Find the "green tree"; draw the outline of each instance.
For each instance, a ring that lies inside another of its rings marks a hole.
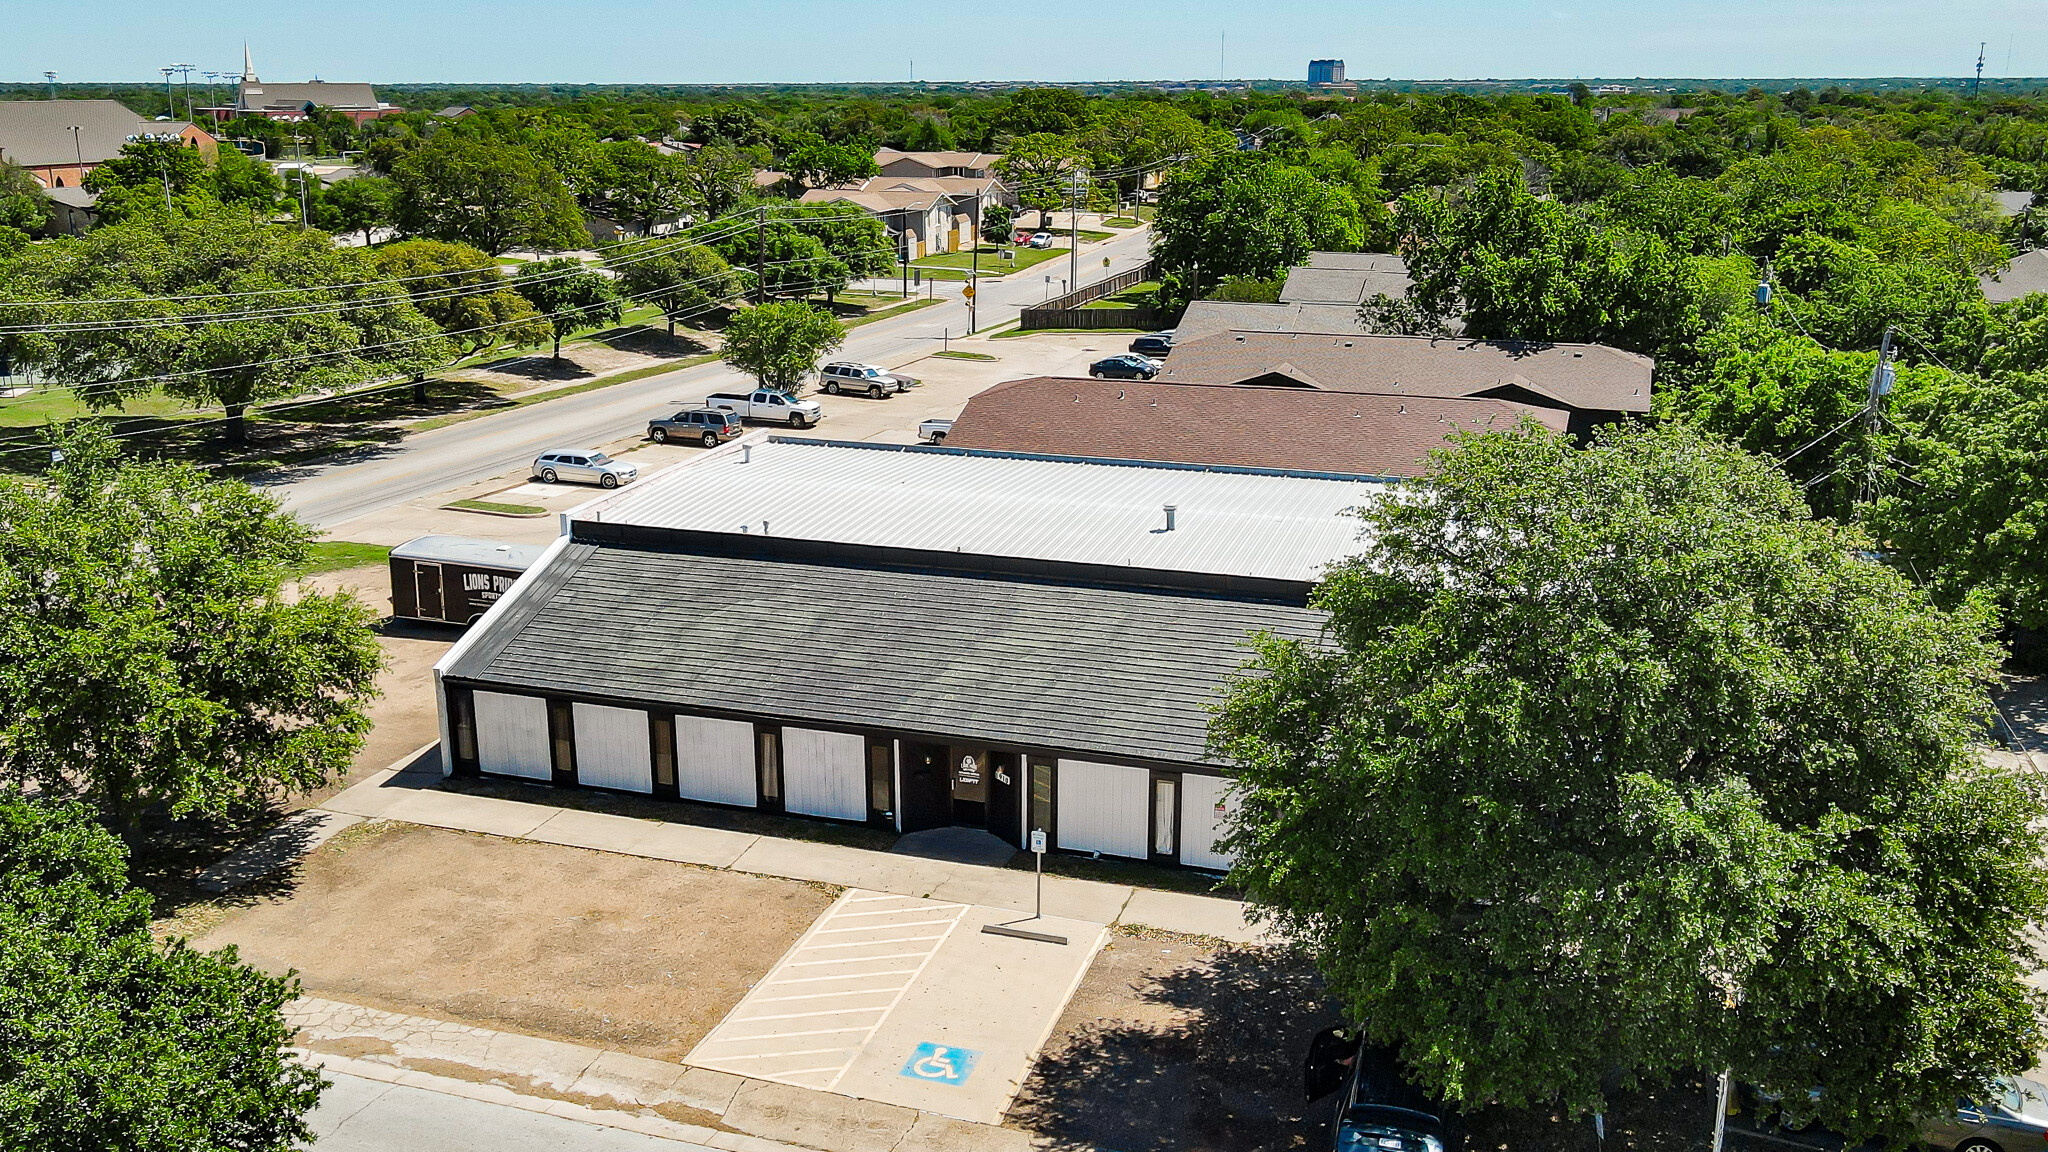
[[[640,140],[626,140],[597,145],[592,178],[597,185],[591,200],[605,215],[637,225],[645,235],[656,223],[682,215],[692,205],[693,193],[688,162],[681,157],[664,154]]]
[[[208,175],[207,183],[212,196],[222,204],[243,209],[255,217],[266,218],[275,212],[284,192],[283,183],[267,164],[251,158],[232,148],[223,147],[218,150],[215,164]]]
[[[577,248],[588,242],[580,211],[561,177],[523,148],[500,142],[487,142],[443,134],[395,162],[392,169],[394,223],[407,234],[468,244],[494,256],[512,248],[552,249]]]
[[[530,302],[515,289],[492,258],[466,245],[429,240],[406,240],[375,248],[371,258],[378,274],[402,287],[411,297],[416,308],[443,333],[450,345],[463,356],[473,355],[501,341],[514,345],[533,344],[550,339],[552,328]],[[415,400],[426,401],[424,367],[415,371]]]
[[[371,243],[373,230],[391,222],[393,215],[394,190],[390,181],[381,177],[365,175],[342,181],[323,189],[312,206],[312,224],[331,233],[358,233],[366,246]]]
[[[1034,133],[1011,139],[996,166],[996,175],[1012,189],[1022,205],[1040,212],[1039,230],[1050,228],[1050,212],[1068,202],[1077,189],[1076,176],[1085,156],[1069,136],[1050,133]]]
[[[87,176],[83,185],[97,196],[96,212],[104,223],[116,223],[141,215],[154,215],[194,209],[193,201],[207,194],[208,171],[204,158],[197,150],[175,141],[139,140],[125,144],[117,156],[95,167]]]
[[[513,286],[550,325],[553,341],[552,359],[559,362],[561,339],[578,328],[619,324],[624,312],[624,300],[612,278],[588,268],[572,257],[526,263],[513,278]]]
[[[1902,465],[1909,482],[1889,482],[1869,517],[1874,531],[1908,570],[1926,582],[1938,602],[1955,605],[1980,592],[1996,600],[2012,623],[2033,631],[2048,629],[2048,371],[2004,374],[1991,380],[1941,374],[1941,385],[1895,393],[1891,426],[1905,430],[1885,439],[1885,452]]]
[[[85,801],[132,836],[146,810],[159,805],[174,817],[231,815],[321,786],[347,767],[370,726],[364,712],[381,660],[368,608],[351,596],[285,592],[284,584],[306,557],[312,531],[242,482],[212,478],[192,466],[124,460],[101,428],[83,424],[52,438],[62,458],[43,479],[13,479],[0,487],[0,603],[0,778],[12,786]]]
[[[743,310],[726,327],[721,357],[731,368],[754,375],[762,387],[780,389],[796,395],[817,370],[822,357],[844,343],[844,330],[828,312],[800,301],[767,304]]]
[[[657,239],[617,245],[605,251],[604,260],[628,295],[653,302],[662,309],[672,337],[678,320],[698,318],[738,293],[739,279],[721,254],[704,245],[680,243],[672,239]]]
[[[1516,170],[1493,170],[1457,196],[1409,193],[1397,214],[1401,231],[1399,245],[1414,281],[1408,297],[1426,321],[1439,324],[1462,312],[1466,334],[1484,338],[1606,343],[1643,353],[1662,354],[1684,346],[1700,332],[1698,271],[1657,235],[1617,226],[1603,226],[1583,212],[1531,195]]]
[[[1008,246],[1011,236],[1011,229],[1016,215],[1008,205],[993,201],[983,209],[981,222],[981,240],[985,243]]]
[[[1420,1079],[1470,1107],[1558,1101],[1574,1112],[1601,1108],[1604,1083],[1652,1083],[1717,1068],[1800,1102],[1816,1084],[1820,1120],[1850,1134],[1910,1135],[1915,1115],[1938,1113],[2032,1063],[2042,1038],[2023,976],[2037,965],[2029,935],[2048,911],[2039,790],[1977,761],[1999,657],[1977,605],[1944,613],[1891,569],[1863,558],[1869,545],[1852,530],[1811,519],[1796,489],[1768,464],[1680,424],[1604,429],[1585,451],[1529,423],[1516,432],[1464,438],[1435,457],[1425,486],[1363,510],[1362,555],[1334,570],[1313,599],[1330,616],[1327,643],[1266,638],[1213,723],[1213,752],[1239,768],[1233,878],[1317,961],[1332,991],[1378,1040],[1396,1042]]]
[[[239,961],[233,948],[210,954],[196,952],[180,938],[158,943],[150,931],[151,899],[129,883],[124,847],[77,807],[0,793],[0,985],[9,989],[0,1006],[0,1149],[75,1152],[118,1147],[168,1152],[288,1152],[312,1141],[305,1119],[326,1085],[317,1071],[288,1056],[291,1034],[280,1009],[299,993],[296,978],[269,976]]]
[[[13,228],[25,233],[32,233],[43,227],[51,217],[49,203],[39,182],[25,170],[0,160],[0,226]]]
[[[200,216],[145,219],[96,230],[74,243],[41,247],[20,258],[12,269],[18,290],[47,303],[10,312],[88,326],[45,330],[13,340],[13,354],[69,387],[94,408],[111,408],[136,395],[157,391],[225,409],[224,431],[229,444],[246,443],[248,407],[269,400],[343,388],[381,377],[412,374],[447,361],[451,350],[404,292],[382,282],[365,252],[334,249],[326,235],[270,227],[216,206]]]
[[[1152,100],[1128,100],[1108,102],[1079,143],[1097,168],[1121,172],[1115,182],[1123,195],[1136,191],[1144,174],[1200,159],[1235,145],[1227,133],[1206,127],[1178,107]]]
[[[715,219],[730,214],[747,203],[755,193],[754,172],[766,162],[758,149],[741,148],[723,144],[709,144],[685,158],[684,176],[689,189],[690,203],[708,219]]]
[[[1183,301],[1198,297],[1200,284],[1214,285],[1231,276],[1260,280],[1277,279],[1317,250],[1357,251],[1361,243],[1363,222],[1359,205],[1350,189],[1323,183],[1305,168],[1282,163],[1256,153],[1231,152],[1174,173],[1164,187],[1154,225],[1153,255],[1165,273],[1162,295]]]
[[[829,187],[853,183],[878,174],[872,145],[866,140],[854,140],[837,143],[829,142],[817,133],[796,133],[785,142],[787,153],[783,166],[785,171],[805,188]]]

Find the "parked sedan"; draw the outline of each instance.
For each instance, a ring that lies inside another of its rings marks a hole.
[[[1174,345],[1174,333],[1169,330],[1137,336],[1128,347],[1130,352],[1151,357],[1168,356]]]
[[[1054,238],[1050,232],[1038,232],[1029,238],[1028,247],[1035,249],[1047,249],[1052,247]]]
[[[1335,1093],[1328,1148],[1333,1152],[1443,1152],[1450,1127],[1444,1105],[1411,1084],[1395,1049],[1366,1043],[1354,1030],[1330,1028],[1313,1036],[1304,1068],[1304,1097],[1311,1103]]]
[[[637,477],[637,467],[615,461],[601,451],[589,449],[555,450],[542,454],[533,461],[532,476],[545,483],[564,481],[593,483],[609,490],[632,481]]]
[[[1954,1115],[1923,1123],[1921,1137],[1936,1152],[2013,1152],[2041,1147],[2048,1138],[2048,1087],[2023,1077],[2010,1077],[2001,1082],[2002,1091],[1990,1102],[1963,1101]]]
[[[1159,361],[1136,355],[1126,354],[1106,358],[1092,364],[1089,370],[1091,377],[1102,378],[1150,380],[1157,376],[1163,366]]]

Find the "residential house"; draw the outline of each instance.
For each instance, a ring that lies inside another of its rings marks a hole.
[[[1354,305],[1324,304],[1269,304],[1198,300],[1188,305],[1174,331],[1178,342],[1185,343],[1232,331],[1299,332],[1364,335],[1370,334]]]
[[[1216,841],[1230,810],[1229,765],[1210,756],[1207,723],[1256,632],[1314,641],[1326,622],[1307,597],[1328,566],[1356,550],[1354,509],[1385,491],[1370,480],[1263,470],[1070,460],[961,450],[797,440],[758,433],[678,464],[566,514],[565,533],[435,667],[444,773],[503,777],[912,831],[941,826],[975,827],[1018,847],[1042,829],[1053,849],[1221,869],[1231,862]]]
[[[994,175],[994,166],[1001,156],[994,154],[963,151],[905,151],[883,148],[877,150],[874,158],[880,175],[895,177],[954,177],[976,179],[986,179]]]
[[[799,204],[850,204],[864,209],[881,219],[899,251],[909,259],[964,250],[973,247],[975,223],[992,204],[1011,202],[1006,188],[995,177],[926,177],[876,176],[852,185],[808,190],[799,198]]]
[[[191,123],[146,119],[115,100],[0,101],[0,159],[29,171],[45,189],[79,188],[91,170],[117,156],[129,142],[146,137],[174,138],[203,154],[211,163],[219,144],[211,134]]]
[[[1109,458],[1393,479],[1421,475],[1429,450],[1444,446],[1451,433],[1507,430],[1526,417],[1559,432],[1569,425],[1566,412],[1502,399],[1388,395],[1283,387],[1173,384],[1049,377],[1005,381],[972,397],[946,434],[945,447],[1070,457]]]
[[[1493,398],[1565,412],[1571,434],[1581,437],[1599,425],[1650,411],[1653,359],[1602,345],[1330,333],[1233,331],[1176,343],[1157,381],[1170,384],[1218,384],[1293,387],[1399,396]]]

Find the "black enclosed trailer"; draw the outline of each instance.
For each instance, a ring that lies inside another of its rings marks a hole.
[[[427,535],[408,541],[390,552],[393,617],[467,625],[479,619],[545,551],[544,547],[448,535]]]

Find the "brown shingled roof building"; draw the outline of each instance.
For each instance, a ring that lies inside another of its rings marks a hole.
[[[1580,436],[1598,425],[1651,410],[1652,359],[1601,345],[1532,343],[1337,333],[1230,331],[1175,344],[1157,381],[1164,383],[1285,387],[1344,393],[1370,393],[1413,398],[1486,398],[1561,411],[1569,415],[1569,431]]]
[[[1006,382],[973,396],[945,436],[945,446],[1026,453],[1387,477],[1412,477],[1423,473],[1426,453],[1456,431],[1506,430],[1527,417],[1557,431],[1566,430],[1566,412],[1501,400],[1332,392],[1290,387],[1169,384],[1035,376]]]

